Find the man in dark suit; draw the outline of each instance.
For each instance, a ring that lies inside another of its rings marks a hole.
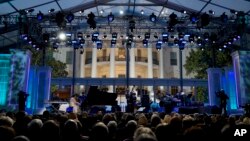
[[[224,115],[227,115],[227,109],[226,111],[227,101],[229,98],[226,94],[224,90],[219,90],[221,91],[216,92],[217,97],[220,98],[220,108],[222,113],[224,113]]]

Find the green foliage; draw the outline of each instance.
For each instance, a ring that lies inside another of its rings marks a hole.
[[[197,91],[196,97],[195,97],[197,102],[206,102],[204,103],[208,102],[208,89],[204,87],[196,87],[196,93]]]
[[[49,47],[46,51],[45,62],[46,66],[50,66],[52,69],[52,78],[62,77],[66,77],[68,74],[68,72],[66,70],[66,63],[64,63],[60,61],[55,59],[52,55],[54,50],[50,48]],[[32,52],[32,58],[31,65],[38,66],[42,66],[43,55],[43,51],[41,50],[38,51],[28,46],[25,48],[28,49]]]
[[[209,68],[214,67],[224,67],[232,65],[232,59],[230,55],[230,51],[228,50],[220,51],[219,52],[217,47],[214,47],[214,53],[212,47],[206,47],[206,48],[202,50],[203,49],[191,50],[191,51],[189,55],[186,59],[186,63],[184,66],[186,70],[187,74],[193,73],[195,74],[195,78],[201,79],[205,79],[207,78],[207,74],[206,70]]]

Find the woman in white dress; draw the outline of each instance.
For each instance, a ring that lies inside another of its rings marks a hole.
[[[71,96],[73,97],[70,98],[70,105],[69,106],[73,108],[73,111],[71,112],[76,113],[80,112],[80,107],[79,109],[80,103],[78,101],[78,96],[79,95],[75,94]]]

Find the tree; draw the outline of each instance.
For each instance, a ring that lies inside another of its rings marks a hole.
[[[206,70],[209,68],[214,67],[219,67],[219,68],[232,65],[232,59],[230,55],[231,51],[232,50],[226,49],[219,51],[215,46],[213,47],[208,47],[201,49],[191,50],[190,54],[189,55],[186,59],[186,63],[184,66],[186,70],[187,75],[191,73],[193,73],[195,74],[195,78],[201,79],[205,79],[207,78],[207,74]]]
[[[49,66],[53,69],[52,70],[51,74],[52,78],[63,77],[67,77],[68,73],[66,70],[67,66],[65,65],[67,64],[55,59],[53,56],[54,49],[48,48],[44,51],[46,51],[45,62],[46,66]],[[30,50],[32,53],[32,58],[31,65],[35,65],[40,66],[44,65],[42,63],[43,55],[43,51],[39,51],[28,46],[26,48]],[[58,89],[56,85],[51,85],[51,92],[53,93]]]
[[[195,75],[196,73],[195,78],[201,79],[205,79],[207,78],[207,74],[206,70],[209,68],[214,67],[219,67],[219,68],[232,65],[232,57],[230,56],[231,50],[227,49],[224,49],[220,51],[215,47],[217,46],[211,46],[213,47],[208,47],[201,49],[191,50],[190,54],[189,55],[186,59],[186,64],[184,65],[187,74],[194,73]],[[206,88],[204,87],[198,87],[196,88],[197,92],[196,97],[197,101],[203,102],[207,102],[208,100],[208,92]]]

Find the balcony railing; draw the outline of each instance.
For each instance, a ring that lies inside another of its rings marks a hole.
[[[146,63],[148,62],[148,58],[146,57],[141,57],[135,56],[135,61],[138,62],[142,62]],[[108,56],[101,56],[103,57],[98,57],[97,60],[97,62],[101,62],[110,61],[110,57]],[[119,58],[117,55],[115,58],[116,61],[126,61],[126,58]],[[91,64],[92,62],[92,58],[89,58],[85,60],[85,64]],[[159,60],[157,59],[153,59],[153,64],[155,65],[159,65]]]

